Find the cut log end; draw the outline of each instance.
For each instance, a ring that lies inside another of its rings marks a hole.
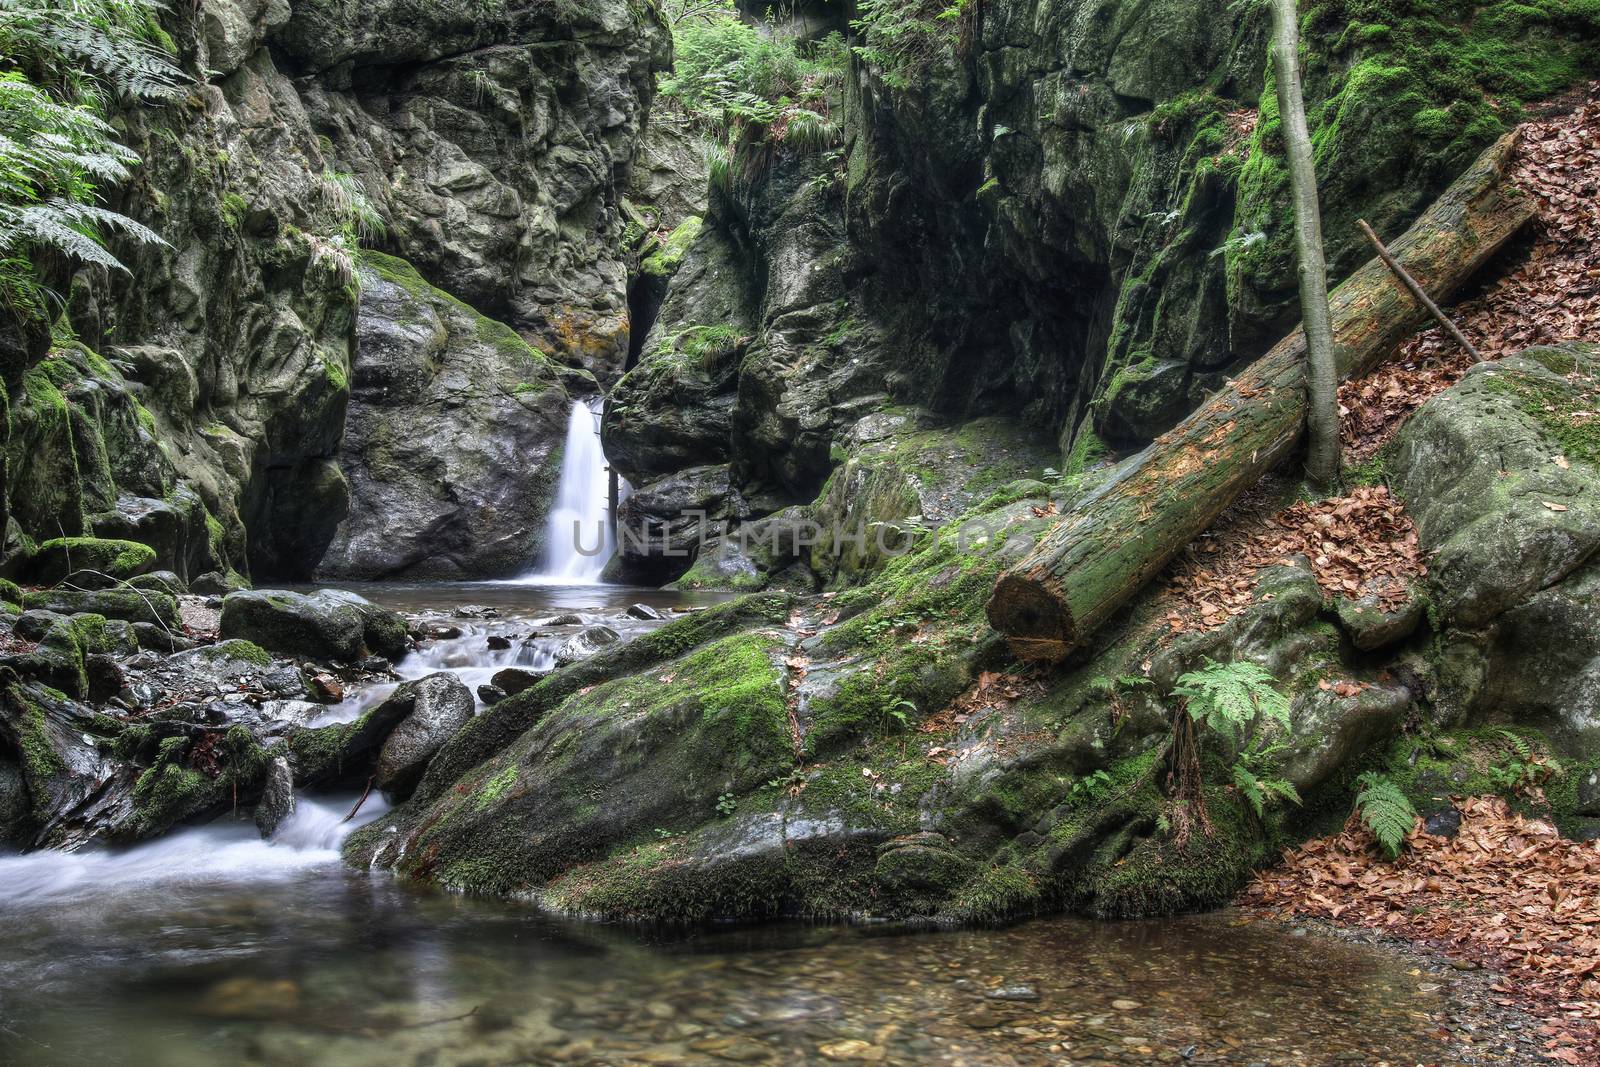
[[[1066,657],[1078,643],[1069,607],[1052,594],[1044,584],[1013,572],[1001,576],[986,606],[986,613],[992,626],[1006,635],[1014,652],[1024,659],[1058,662]]]

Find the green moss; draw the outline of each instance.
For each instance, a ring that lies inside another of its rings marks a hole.
[[[249,209],[249,202],[242,196],[233,192],[223,194],[220,204],[222,215],[229,225],[236,228],[241,225]]]
[[[1568,458],[1600,467],[1600,420],[1581,413],[1592,411],[1600,402],[1600,392],[1574,384],[1537,379],[1507,368],[1496,370],[1484,387],[1491,392],[1513,398],[1523,412],[1533,418],[1547,435],[1559,443]],[[1545,350],[1545,358],[1555,360],[1573,357],[1556,350]]]
[[[322,365],[325,379],[330,389],[335,392],[345,392],[348,388],[349,383],[347,371],[339,361],[325,358]]]
[[[15,605],[20,607],[23,603],[23,593],[21,589],[16,583],[6,579],[0,579],[0,602]]]
[[[640,265],[640,272],[648,277],[666,278],[675,273],[687,252],[699,235],[703,227],[703,220],[698,216],[689,216],[680,223],[652,254],[643,259]]]
[[[504,768],[480,788],[476,796],[475,805],[476,810],[482,811],[492,806],[502,799],[516,783],[518,776],[516,765],[509,765]]]
[[[115,579],[125,579],[143,571],[155,563],[157,555],[153,549],[137,542],[89,537],[65,537],[48,540],[39,545],[32,566],[36,571],[50,571],[53,575],[42,580],[58,580],[72,571],[87,569],[101,572]]]
[[[956,893],[945,910],[945,916],[954,921],[971,924],[993,924],[1036,913],[1043,909],[1044,889],[1042,881],[1037,875],[1019,866],[1004,864],[986,867]]]

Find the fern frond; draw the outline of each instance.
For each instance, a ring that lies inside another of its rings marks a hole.
[[[1413,830],[1418,816],[1410,801],[1394,782],[1385,776],[1368,771],[1357,780],[1363,788],[1356,798],[1355,805],[1362,821],[1390,857],[1398,856],[1405,837]]]

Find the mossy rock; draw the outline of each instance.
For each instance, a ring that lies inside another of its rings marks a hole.
[[[121,588],[116,589],[89,591],[57,589],[26,593],[24,600],[25,608],[53,611],[64,615],[91,614],[133,622],[144,622],[162,626],[174,632],[182,631],[175,598],[159,592]]]
[[[125,581],[149,569],[156,562],[156,552],[148,546],[131,541],[88,537],[54,538],[41,543],[30,561],[26,573],[31,582],[42,585],[54,585],[75,572],[88,571],[95,572],[114,582]]]

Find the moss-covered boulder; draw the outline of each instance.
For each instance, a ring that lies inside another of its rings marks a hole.
[[[384,703],[409,704],[409,711],[400,719],[379,750],[375,782],[387,794],[400,798],[408,796],[421,778],[430,760],[472,716],[475,704],[472,692],[453,673],[441,672],[401,685]]]
[[[30,582],[41,585],[54,585],[76,572],[93,572],[113,584],[134,577],[152,567],[157,559],[156,552],[147,545],[130,541],[87,537],[51,539],[40,544],[28,565],[25,575]]]
[[[231,593],[222,600],[221,635],[225,638],[239,638],[273,652],[316,659],[356,660],[371,654],[400,658],[408,646],[407,630],[403,618],[352,593],[328,589],[309,594],[278,590],[256,590]]]
[[[323,578],[387,578],[401,575],[452,578],[506,577],[524,572],[542,555],[546,513],[552,504],[571,402],[563,378],[583,389],[583,376],[565,372],[508,326],[483,315],[425,281],[409,262],[368,251],[361,262],[362,299],[338,471],[349,488],[349,506],[316,566]]]
[[[31,610],[44,610],[67,615],[90,614],[136,623],[149,623],[179,634],[182,629],[175,597],[157,591],[127,588],[99,590],[57,589],[26,593],[23,606]]]
[[[1594,598],[1600,586],[1600,437],[1588,413],[1600,405],[1600,350],[1590,344],[1537,349],[1473,368],[1459,384],[1429,401],[1404,428],[1391,469],[1392,480],[1416,519],[1423,547],[1433,552],[1427,590],[1450,647],[1440,700],[1461,719],[1485,713],[1538,723],[1581,751],[1600,743],[1600,724],[1593,696],[1600,684],[1600,619]]]

